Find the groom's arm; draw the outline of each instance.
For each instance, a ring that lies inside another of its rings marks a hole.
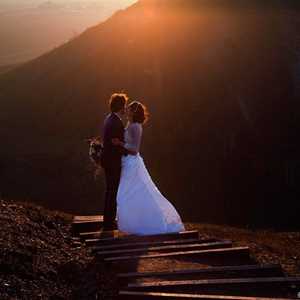
[[[123,155],[132,154],[133,156],[133,152],[129,150],[124,147],[124,143],[122,142],[117,146],[119,147],[121,152]]]
[[[123,147],[128,154],[135,155],[139,152],[139,150],[141,142],[141,135],[142,133],[140,127],[136,126],[132,126],[127,129],[127,132],[130,136],[131,143],[125,143],[122,141],[118,139],[112,140],[113,144],[118,145],[121,147]]]
[[[131,149],[127,149],[125,146],[125,143],[120,140],[121,139],[115,138],[113,140],[112,138],[112,143],[116,146],[117,146],[123,149],[124,153],[132,155],[137,155],[137,151]]]

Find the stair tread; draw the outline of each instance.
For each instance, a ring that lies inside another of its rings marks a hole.
[[[169,286],[198,285],[207,285],[230,284],[238,284],[249,283],[253,284],[266,283],[300,283],[300,277],[258,277],[254,278],[253,277],[249,278],[236,278],[214,279],[188,280],[165,281],[155,282],[130,283],[129,283],[127,288],[133,288],[152,287]]]
[[[170,251],[175,250],[186,249],[190,249],[192,250],[196,248],[201,249],[201,248],[220,247],[230,247],[232,246],[232,242],[228,241],[223,241],[225,242],[202,243],[187,244],[179,245],[175,245],[161,246],[144,248],[126,249],[119,250],[101,251],[96,252],[97,255],[108,255],[132,253],[143,252],[157,252],[166,250]]]
[[[155,254],[139,255],[128,256],[112,257],[106,258],[103,260],[108,261],[114,261],[132,259],[140,259],[155,258],[170,257],[186,255],[206,254],[210,254],[232,252],[249,251],[249,247],[235,247],[231,248],[224,248],[214,249],[204,250],[184,251],[168,253]]]
[[[147,292],[125,291],[119,291],[119,295],[122,296],[140,296],[142,300],[145,297],[150,296],[154,298],[172,298],[176,299],[176,298],[180,299],[184,298],[189,299],[198,299],[225,300],[288,300],[293,298],[283,298],[261,297],[238,296],[220,295],[216,295],[208,294],[210,295],[198,294],[193,294],[173,293],[169,293]]]
[[[117,274],[117,277],[121,278],[140,277],[149,277],[160,276],[177,274],[180,275],[198,273],[207,273],[232,271],[249,270],[257,270],[276,269],[281,270],[281,266],[277,264],[270,264],[268,265],[251,265],[229,266],[224,266],[210,267],[194,269],[186,269],[171,271],[166,271],[144,272],[135,272],[121,273]]]
[[[192,238],[194,239],[188,239],[168,240],[164,241],[140,242],[132,242],[119,244],[107,245],[96,246],[92,247],[93,251],[102,250],[111,250],[123,248],[135,248],[148,246],[152,246],[161,245],[161,246],[168,245],[175,245],[179,244],[179,245],[183,244],[194,243],[201,243],[217,241],[214,239],[202,239],[204,240]],[[87,243],[95,241],[95,243],[96,243],[98,239],[89,239],[84,241]]]
[[[143,236],[141,235],[126,235],[118,237],[114,237],[100,238],[98,239],[99,244],[104,243],[120,243],[132,241],[149,241],[157,239],[158,240],[169,240],[173,238],[177,239],[192,238],[199,238],[199,232],[196,230],[190,230],[192,231],[187,231],[172,233],[160,234]],[[83,237],[89,234],[90,233],[81,233],[80,236]]]
[[[83,216],[74,216],[73,219],[73,223],[90,222],[103,222],[103,216],[101,215],[87,215]]]

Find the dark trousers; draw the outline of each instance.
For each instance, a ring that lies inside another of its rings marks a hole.
[[[114,228],[115,221],[116,215],[116,201],[117,195],[120,179],[121,172],[121,168],[120,164],[115,166],[104,167],[106,183],[105,199],[104,216],[104,230],[113,230]]]

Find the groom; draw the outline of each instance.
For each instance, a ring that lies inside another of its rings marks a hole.
[[[123,142],[124,142],[124,126],[121,118],[125,113],[126,106],[128,99],[127,95],[122,93],[116,93],[111,96],[109,103],[111,113],[106,118],[104,123],[103,138],[103,153],[101,159],[101,164],[104,169],[106,184],[104,216],[104,231],[109,231],[114,230],[115,226],[116,210],[116,200],[121,172],[121,159],[122,155],[126,155],[130,153],[123,147],[113,145],[112,140],[116,138]]]

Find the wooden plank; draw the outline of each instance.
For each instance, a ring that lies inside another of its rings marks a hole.
[[[208,249],[225,248],[233,246],[231,241],[221,241],[223,242],[201,243],[188,244],[178,245],[172,245],[152,247],[148,247],[132,249],[111,250],[105,251],[100,251],[96,252],[97,257],[107,257],[124,255],[133,254],[156,252],[162,253],[163,252],[172,252],[195,250],[203,250]]]
[[[212,274],[220,275],[221,274],[225,276],[229,273],[237,273],[244,272],[249,274],[251,271],[256,272],[266,272],[267,274],[278,275],[283,275],[282,269],[280,265],[274,264],[267,265],[251,265],[229,266],[223,266],[211,267],[196,269],[187,269],[171,271],[141,272],[135,272],[123,273],[117,274],[117,278],[130,280],[140,278],[151,278],[158,277],[156,278],[173,277],[179,277],[184,278],[191,275],[202,276],[200,275],[208,276]]]
[[[133,290],[152,291],[169,292],[173,291],[175,292],[192,291],[199,292],[203,288],[205,292],[214,291],[218,290],[223,293],[228,291],[227,286],[234,287],[235,290],[243,290],[245,287],[253,293],[258,290],[262,287],[264,287],[264,292],[268,292],[271,294],[276,294],[276,288],[280,285],[287,287],[288,285],[295,284],[300,286],[300,277],[259,277],[255,278],[237,278],[215,279],[188,280],[170,281],[148,282],[133,283],[129,283],[127,288]],[[266,288],[267,285],[269,289]]]
[[[154,235],[142,236],[132,235],[128,235],[120,237],[103,238],[99,238],[98,243],[100,245],[109,245],[123,243],[127,243],[131,241],[139,242],[140,241],[148,241],[146,242],[155,241],[162,241],[180,239],[192,239],[199,238],[199,232],[195,230],[191,230],[193,231],[185,231],[177,233],[171,233]],[[88,237],[90,233],[84,233],[86,234],[81,233],[80,236],[83,237],[87,238]],[[95,234],[94,231],[93,234]],[[100,235],[100,230],[99,233]]]
[[[127,300],[136,299],[151,300],[155,299],[174,300],[188,300],[192,299],[211,300],[291,300],[291,298],[278,298],[256,297],[235,296],[217,295],[190,294],[174,293],[167,293],[147,292],[125,291],[120,291],[117,299]]]
[[[102,236],[103,232],[103,230],[99,230],[97,231],[92,231],[80,232],[79,237],[80,235],[81,240],[85,240],[84,241],[88,239],[95,239],[99,240],[100,239],[105,239],[102,237],[103,238],[99,238]],[[110,238],[112,238],[111,236]]]
[[[73,219],[73,223],[89,222],[93,221],[91,222],[103,222],[103,216],[101,215],[87,215],[83,216],[74,216]]]
[[[97,236],[97,241],[99,238],[104,239],[109,239],[107,240],[118,238],[119,236],[119,231],[117,230],[112,230],[108,231],[100,230],[101,231],[89,232],[80,232],[79,234],[80,240],[86,242],[87,239],[92,236],[95,235],[96,238]]]
[[[99,231],[103,226],[103,221],[100,220],[100,219],[94,218],[96,219],[77,220],[72,222],[72,232],[74,236],[78,236],[82,232]]]
[[[215,242],[218,240],[214,239],[202,239],[204,240],[198,239],[181,239],[179,240],[162,241],[142,242],[132,242],[119,244],[111,245],[107,245],[95,246],[91,248],[92,252],[96,252],[100,250],[110,250],[125,249],[129,249],[143,247],[159,246],[170,245],[176,245],[194,243],[202,243]],[[90,245],[89,241],[94,241],[94,239],[90,240],[85,241],[87,245]],[[97,244],[97,239],[95,239]]]
[[[161,234],[151,235],[135,235],[127,234],[119,232],[119,236],[115,237],[115,241],[122,240],[131,241],[135,240],[136,241],[147,241],[152,238],[158,238],[162,237],[166,238],[171,237],[176,237],[179,235],[184,236],[189,235],[193,235],[193,238],[199,238],[199,232],[196,230],[190,230],[192,231],[187,231],[172,233]],[[88,239],[90,235],[91,236],[101,235],[102,231],[100,230],[101,231],[83,232],[80,234]],[[101,241],[99,241],[100,243],[103,239],[101,237],[101,236],[97,238]],[[106,241],[105,238],[104,241]]]
[[[236,247],[232,248],[228,248],[214,249],[206,250],[186,251],[174,252],[170,253],[154,254],[139,255],[125,256],[112,257],[104,258],[104,261],[111,262],[117,262],[129,260],[151,259],[160,258],[166,258],[171,257],[169,258],[191,257],[199,256],[216,255],[245,255],[249,256],[249,248],[247,247]]]
[[[240,284],[246,284],[251,283],[249,284],[269,283],[273,284],[274,283],[287,283],[300,284],[300,277],[260,277],[258,278],[243,278],[223,279],[219,279],[197,280],[191,280],[169,281],[152,282],[136,283],[129,283],[127,287],[132,288],[157,287],[168,286],[175,286],[198,285],[207,285]]]

